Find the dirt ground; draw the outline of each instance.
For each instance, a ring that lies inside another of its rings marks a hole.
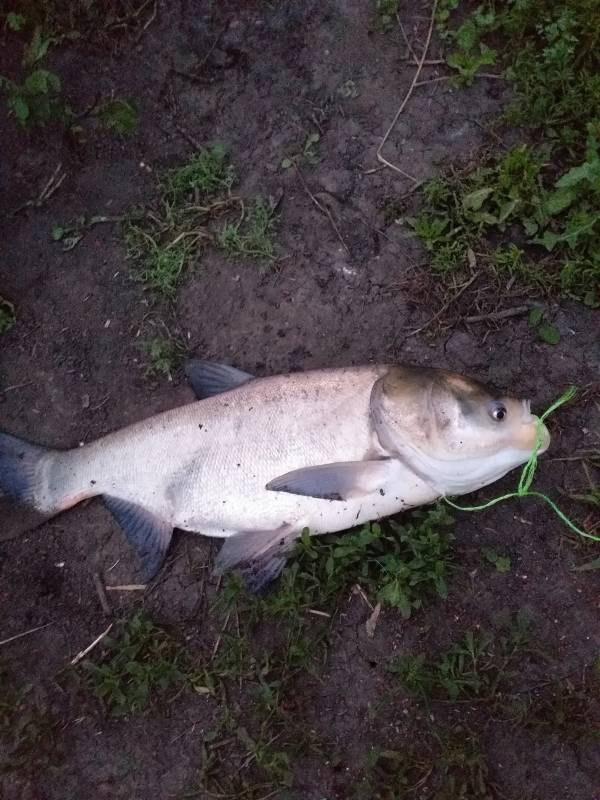
[[[372,4],[366,0],[181,2],[157,4],[157,16],[144,32],[123,33],[107,43],[66,46],[51,56],[73,108],[85,108],[99,92],[134,98],[141,116],[137,134],[124,140],[98,130],[77,147],[56,127],[27,135],[1,114],[2,244],[0,292],[16,305],[17,323],[0,340],[0,427],[12,434],[57,447],[73,446],[192,399],[192,392],[179,372],[172,380],[146,378],[138,339],[161,320],[186,340],[189,352],[224,361],[256,374],[376,361],[399,361],[452,368],[508,388],[542,410],[570,384],[589,388],[600,379],[598,313],[566,300],[549,306],[562,340],[554,348],[539,341],[523,316],[492,327],[460,324],[436,334],[436,327],[410,336],[440,309],[425,252],[388,208],[413,187],[399,172],[377,168],[376,150],[414,74],[399,32],[374,31]],[[294,785],[271,796],[315,800],[353,797],[372,749],[405,751],[418,737],[424,711],[403,692],[390,699],[389,657],[444,647],[469,627],[495,629],[504,614],[526,611],[541,647],[553,655],[544,669],[515,676],[516,685],[568,676],[577,681],[600,654],[600,585],[596,571],[576,572],[573,567],[598,556],[598,546],[577,542],[549,510],[531,501],[514,501],[476,515],[456,514],[455,572],[447,601],[437,600],[405,622],[397,612],[384,609],[372,640],[364,632],[369,610],[357,595],[348,594],[334,623],[322,676],[299,683],[296,714],[324,743],[319,751],[294,756]],[[25,537],[0,542],[0,641],[43,624],[48,627],[0,647],[0,663],[16,686],[28,684],[55,721],[48,759],[28,759],[0,776],[0,796],[6,800],[54,800],[81,797],[167,800],[196,788],[203,738],[215,715],[213,700],[191,692],[181,695],[168,707],[120,721],[107,718],[76,682],[57,681],[56,675],[108,625],[91,578],[98,571],[113,585],[139,582],[138,565],[120,530],[99,500],[56,518]],[[192,139],[203,145],[224,142],[239,173],[241,193],[279,197],[278,261],[274,270],[208,250],[195,269],[190,269],[173,305],[154,305],[132,274],[117,224],[93,226],[71,252],[50,240],[51,226],[84,215],[119,215],[154,196],[156,172],[183,162],[193,152]],[[453,795],[538,800],[600,799],[600,742],[563,737],[560,729],[532,732],[496,718],[481,724],[476,703],[435,711],[448,726],[476,727],[495,794]],[[417,89],[385,148],[387,157],[421,180],[489,144],[487,126],[503,104],[501,82],[480,80],[460,91],[441,81]],[[141,605],[199,652],[214,633],[203,596],[207,561],[215,550],[201,537],[177,533],[168,564],[155,588],[145,595],[110,593],[115,618]],[[539,488],[555,497],[587,488],[580,462],[556,460],[599,445],[599,397],[590,390],[553,421],[554,445],[539,467]],[[319,132],[318,163],[301,168],[307,189],[332,212],[340,237],[293,170],[281,169],[282,158],[301,147],[310,132]],[[47,203],[11,214],[42,186],[60,163],[67,177]],[[425,34],[429,12],[426,4],[402,3],[403,23],[416,42]],[[511,558],[512,568],[502,575],[480,559],[484,544]],[[563,497],[565,509],[581,523],[588,511]],[[373,789],[365,797],[435,797]],[[3,50],[1,74],[15,68],[19,55]],[[514,486],[514,475],[493,488],[493,495]],[[223,758],[224,769],[240,769],[233,756]]]

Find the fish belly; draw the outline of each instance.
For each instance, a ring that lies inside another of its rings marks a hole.
[[[223,538],[243,531],[274,529],[285,523],[301,529],[307,526],[313,534],[337,531],[436,499],[435,491],[397,461],[383,491],[346,501],[325,500],[266,490],[266,484],[289,471],[324,464],[357,461],[386,456],[373,430],[370,417],[370,398],[373,385],[386,368],[377,366],[293,374],[255,380],[229,392],[152,417],[63,456],[49,471],[49,490],[81,498],[101,493],[137,504],[182,529]]]

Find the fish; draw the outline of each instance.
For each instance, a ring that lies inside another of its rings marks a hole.
[[[70,451],[49,449],[0,432],[0,495],[14,513],[3,516],[8,535],[19,534],[87,499],[100,495],[138,554],[147,580],[161,568],[175,528],[225,540],[216,561],[217,572],[240,569],[248,589],[259,592],[279,575],[294,544],[306,529],[313,535],[338,532],[444,498],[473,492],[495,481],[527,461],[536,445],[544,453],[551,443],[548,430],[531,412],[530,402],[512,397],[469,377],[443,369],[397,364],[382,364],[320,369],[258,378],[226,364],[191,358],[184,367],[198,400],[153,416]]]

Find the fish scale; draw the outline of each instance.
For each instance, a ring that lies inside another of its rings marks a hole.
[[[12,534],[64,510],[89,497],[101,496],[140,554],[146,575],[154,574],[165,556],[174,527],[227,540],[217,560],[221,569],[245,563],[250,584],[256,589],[279,573],[292,542],[307,527],[313,535],[341,530],[435,500],[445,494],[462,494],[486,485],[527,460],[536,436],[536,425],[526,402],[503,396],[471,379],[441,370],[384,365],[318,370],[259,379],[231,367],[193,360],[187,370],[200,401],[149,418],[72,451],[51,451],[0,432],[0,493],[32,513],[14,515]],[[541,452],[549,445],[546,430]]]

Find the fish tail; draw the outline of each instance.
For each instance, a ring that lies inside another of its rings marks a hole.
[[[0,431],[0,540],[10,538],[30,530],[74,503],[66,497],[57,497],[49,485],[49,476],[58,456],[64,454],[23,440]]]

